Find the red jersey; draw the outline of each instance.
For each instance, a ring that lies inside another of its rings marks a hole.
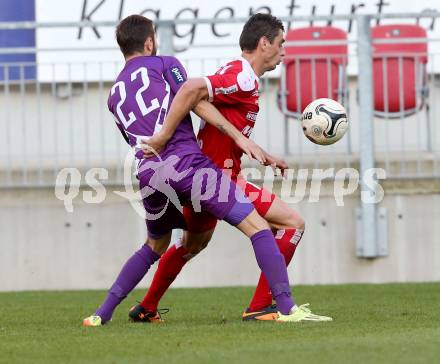
[[[258,95],[259,82],[258,78],[248,61],[244,57],[230,62],[220,68],[215,75],[205,77],[209,94],[209,100],[221,113],[230,122],[248,138],[252,133],[259,109],[259,93]],[[232,168],[232,178],[235,178],[240,172],[242,151],[229,136],[223,134],[220,130],[213,126],[202,121],[201,127],[198,136],[199,141],[202,151],[206,155],[220,168]]]

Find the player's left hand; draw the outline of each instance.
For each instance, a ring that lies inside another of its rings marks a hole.
[[[241,135],[235,142],[250,159],[255,159],[261,163],[261,164],[265,164],[266,160],[265,156],[266,154],[260,146],[259,146],[253,141],[246,137],[241,134],[239,135]]]
[[[165,147],[168,141],[167,137],[166,139],[160,132],[151,137],[147,140],[142,140],[141,142],[141,146],[144,154],[144,158],[149,158],[161,152]]]
[[[280,169],[282,177],[283,176],[285,176],[285,173],[288,168],[289,168],[287,163],[282,159],[271,155],[267,153],[266,152],[265,158],[266,156],[266,161],[265,165],[269,166],[269,165],[273,167],[275,170],[276,168]]]

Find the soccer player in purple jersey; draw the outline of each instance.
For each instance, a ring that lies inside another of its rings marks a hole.
[[[212,105],[201,100],[200,94],[193,94],[186,101],[178,91],[186,79],[186,73],[179,61],[174,57],[156,56],[155,36],[152,22],[145,17],[134,15],[123,19],[116,29],[116,37],[126,63],[111,90],[107,106],[115,117],[119,128],[132,147],[136,148],[144,139],[152,136],[161,129],[163,124],[176,127],[173,135],[163,150],[154,157],[145,160],[141,149],[138,154],[138,176],[147,218],[148,237],[146,242],[125,264],[103,303],[94,314],[83,321],[83,326],[100,326],[109,321],[116,306],[122,301],[166,250],[170,242],[172,228],[185,228],[183,216],[180,210],[181,204],[192,204],[194,209],[208,212],[236,227],[250,238],[258,264],[266,277],[279,310],[279,321],[294,321],[296,307],[292,299],[286,266],[267,223],[256,211],[240,189],[203,154],[197,144],[189,112],[192,108],[206,121],[215,125],[235,140],[237,144],[251,156],[264,163],[264,153],[230,124]],[[188,240],[197,240],[197,235],[184,230]],[[176,94],[176,102],[171,103]]]

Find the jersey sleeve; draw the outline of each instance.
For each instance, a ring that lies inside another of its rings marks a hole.
[[[245,92],[252,90],[254,88],[254,84],[253,80],[248,80],[245,75],[240,66],[228,64],[220,69],[216,74],[210,76],[204,77],[208,89],[209,97],[209,101],[220,104],[237,104],[242,103],[242,98]]]
[[[178,59],[174,57],[163,57],[164,63],[164,69],[163,74],[165,79],[170,85],[173,94],[176,94],[182,85],[187,79],[187,75],[186,71],[184,67]]]

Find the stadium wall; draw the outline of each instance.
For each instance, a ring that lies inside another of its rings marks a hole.
[[[107,193],[105,200],[100,204],[86,204],[79,197],[75,200],[73,213],[67,213],[61,202],[54,197],[53,189],[4,189],[0,195],[0,220],[1,242],[0,267],[0,291],[108,288],[124,262],[145,239],[145,223],[135,212],[129,202],[113,193]],[[356,193],[345,198],[343,206],[337,206],[333,194],[333,184],[329,182],[324,183],[319,202],[309,202],[307,193],[304,200],[292,207],[300,211],[306,221],[306,232],[289,269],[293,284],[314,284],[360,282],[376,283],[383,282],[440,281],[438,266],[440,255],[438,240],[440,225],[436,223],[440,218],[440,185],[438,181],[419,181],[384,182],[385,197],[380,206],[387,208],[389,252],[388,256],[370,260],[356,258],[356,219],[355,210],[359,203],[359,197]],[[186,267],[175,283],[174,287],[190,287],[254,285],[257,280],[258,270],[251,247],[246,238],[224,223],[220,223],[209,247]],[[150,275],[139,285],[145,287],[151,279]],[[275,183],[275,190],[279,189],[279,183]]]

